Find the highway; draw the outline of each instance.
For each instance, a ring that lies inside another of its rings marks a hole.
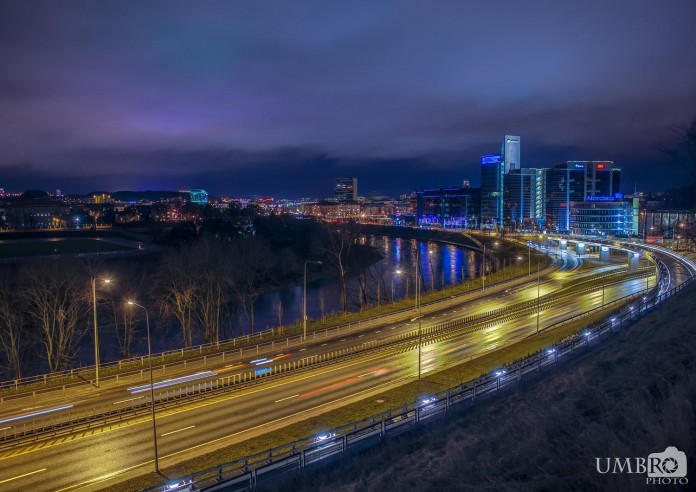
[[[416,345],[412,343],[409,348],[356,356],[248,388],[159,411],[157,416],[161,466],[165,467],[185,458],[271,431],[297,419],[300,414],[303,419],[380,392],[413,378],[417,370]],[[66,490],[95,488],[112,475],[149,471],[152,467],[152,437],[150,416],[146,414],[127,423],[104,430],[97,429],[0,451],[0,484],[7,490]],[[441,339],[427,340],[422,351],[423,372],[427,373],[462,361],[474,354],[499,347],[511,339],[532,334],[536,328],[536,313],[475,332]],[[491,289],[482,297],[476,296],[467,303],[435,310],[424,316],[423,328],[461,317],[463,309],[469,315],[491,310],[492,303],[509,304],[537,298],[536,276],[532,275],[531,284],[509,288]],[[380,339],[393,333],[410,331],[417,327],[416,320],[389,324],[327,342],[309,343],[300,351],[282,353],[284,360]],[[602,292],[598,291],[571,297],[558,306],[540,312],[540,326],[546,326],[601,304]],[[80,402],[63,400],[40,402],[45,408],[55,404],[108,405],[119,399],[134,398],[124,387],[102,388]],[[552,273],[540,283],[541,294],[550,292],[569,280],[597,273],[593,270],[579,272],[572,270],[580,263],[568,260],[564,269]],[[637,279],[605,287],[605,302],[645,290],[645,279]],[[216,372],[239,370],[231,361],[229,367],[214,368]],[[3,419],[7,417],[18,409],[3,410]],[[375,402],[375,412],[389,407]],[[316,429],[317,435],[326,429]]]
[[[148,382],[135,375],[129,379],[124,379],[119,383],[102,384],[102,388],[94,388],[86,385],[81,388],[68,390],[65,395],[58,391],[41,395],[36,398],[6,400],[0,412],[0,428],[4,434],[11,434],[22,427],[26,429],[32,421],[49,423],[63,413],[75,414],[93,407],[104,407],[116,404],[129,406],[136,398],[124,398],[123,389]],[[447,301],[423,310],[425,326],[446,322],[464,316],[477,315],[493,309],[537,298],[536,277],[533,272],[531,279],[523,278],[533,284],[494,287],[464,297],[454,305]],[[333,339],[324,339],[288,348],[283,355],[285,363],[332,350],[355,346],[356,342],[363,344],[382,340],[410,330],[418,324],[412,320],[413,312],[397,316],[396,320],[366,334],[359,332],[339,336]],[[256,365],[249,363],[252,358],[217,360],[212,358],[205,366],[191,365],[187,368],[181,367],[177,370],[155,371],[156,381],[168,380],[204,371],[211,371],[215,376],[199,379],[199,383],[219,376],[257,369]],[[581,262],[570,256],[558,261],[560,268],[553,271],[540,281],[539,292],[541,296],[558,290],[571,279],[578,280],[601,271],[610,272],[622,268],[620,263],[582,272],[575,271]],[[272,353],[262,353],[252,359],[273,358],[277,360],[281,349]],[[38,413],[37,417],[11,420],[32,413]],[[72,405],[63,411],[50,412],[50,410]],[[143,374],[147,379],[147,370]]]

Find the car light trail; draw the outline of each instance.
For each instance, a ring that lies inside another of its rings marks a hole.
[[[384,374],[390,371],[386,369],[376,369],[376,370],[369,372],[359,376],[355,377],[321,388],[298,395],[302,398],[345,386],[361,380],[364,376],[372,374],[376,376]]]
[[[161,381],[153,384],[153,389],[159,389],[179,384],[193,381],[217,375],[217,373],[210,371],[201,372],[186,376]],[[127,389],[131,394],[135,394],[150,390],[150,384],[143,385],[132,387]]]
[[[72,405],[68,405],[51,409],[41,411],[13,417],[1,420],[0,419],[0,424],[3,424],[23,419],[43,415],[50,413],[68,409],[73,408],[74,405],[70,404]]]
[[[264,358],[257,359],[250,361],[250,364],[259,365],[267,364],[273,362],[273,359],[269,359],[264,357]]]

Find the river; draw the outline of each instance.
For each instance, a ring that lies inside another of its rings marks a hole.
[[[419,257],[424,281],[424,288],[430,290],[433,285],[436,290],[444,286],[460,283],[464,280],[476,277],[480,266],[476,260],[476,253],[451,245],[385,236],[369,236],[364,239],[380,251],[384,257],[372,268],[372,275],[368,275],[369,293],[373,304],[379,288],[382,303],[398,300],[408,295],[413,296],[416,267],[416,258]],[[301,321],[303,288],[301,284],[262,295],[257,301],[255,307],[255,329],[259,330],[278,325],[278,304],[282,305],[282,316],[283,324],[293,324]],[[324,296],[324,314],[341,311],[339,282],[335,279],[324,278],[307,282],[307,314],[310,319],[317,319],[321,318],[320,295]],[[347,287],[350,310],[356,310],[360,308],[358,296],[359,284],[357,279],[353,278],[348,281]],[[248,323],[245,317],[238,320],[245,332],[248,330]]]

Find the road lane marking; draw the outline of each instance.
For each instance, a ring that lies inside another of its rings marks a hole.
[[[291,396],[277,400],[274,402],[276,403],[291,399],[299,396],[299,394],[296,394]]]
[[[324,343],[320,345],[322,346],[322,347],[327,345],[327,343]]]
[[[316,406],[310,409],[305,410],[258,425],[232,434],[211,440],[205,443],[198,444],[185,449],[180,450],[164,456],[160,456],[160,461],[189,451],[221,441],[232,438],[237,436],[257,429],[262,427],[266,427],[281,421],[291,419],[308,411],[313,410],[332,405],[343,400],[360,397],[361,394],[379,390],[379,388],[399,383],[404,380],[410,379],[410,377],[402,377],[392,381],[380,384],[368,389],[360,391],[354,394],[339,398]],[[131,467],[143,466],[153,462],[153,460]],[[76,486],[70,487],[75,488]],[[63,492],[59,490],[58,492]]]
[[[151,460],[135,465],[92,479],[88,480],[84,482],[66,487],[62,489],[57,490],[56,492],[64,492],[78,488],[87,485],[105,481],[129,471],[134,469],[148,465],[154,462],[154,460]]]
[[[181,429],[161,434],[161,438],[162,437],[173,434],[190,429],[195,427],[195,425],[192,425]]]
[[[8,479],[0,480],[0,484],[2,484],[22,478],[42,472],[47,470],[47,468],[42,469],[27,473],[14,477]]]
[[[144,398],[144,396],[139,396],[141,397],[138,397],[122,400],[112,403],[113,405],[121,403],[123,403],[140,399]]]
[[[362,334],[357,337],[360,338],[364,336],[363,334]]]

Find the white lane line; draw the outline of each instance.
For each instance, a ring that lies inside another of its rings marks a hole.
[[[43,468],[43,469],[38,470],[13,477],[8,479],[0,480],[0,484],[6,483],[12,481],[25,477],[39,473],[47,470],[47,468]]]
[[[140,399],[144,398],[144,396],[139,396],[141,397],[138,397],[122,400],[115,402],[111,403],[115,405],[116,404],[123,403]]]
[[[173,434],[190,429],[195,427],[195,425],[192,425],[178,430],[172,431],[167,433],[161,434],[161,438],[162,437]]]
[[[376,331],[377,334],[382,332],[380,331],[382,330],[380,330]]]
[[[296,394],[289,397],[283,398],[275,401],[276,403],[291,399],[299,396],[299,394]]]
[[[389,328],[392,330],[393,330],[396,328],[394,327]]]
[[[321,346],[326,346],[327,344],[328,343],[325,343],[321,344]]]
[[[298,351],[305,351],[306,349],[307,348],[303,348]]]
[[[360,338],[364,336],[364,334],[363,336],[362,334],[357,337]]]
[[[347,340],[345,338],[340,340],[342,342]]]

